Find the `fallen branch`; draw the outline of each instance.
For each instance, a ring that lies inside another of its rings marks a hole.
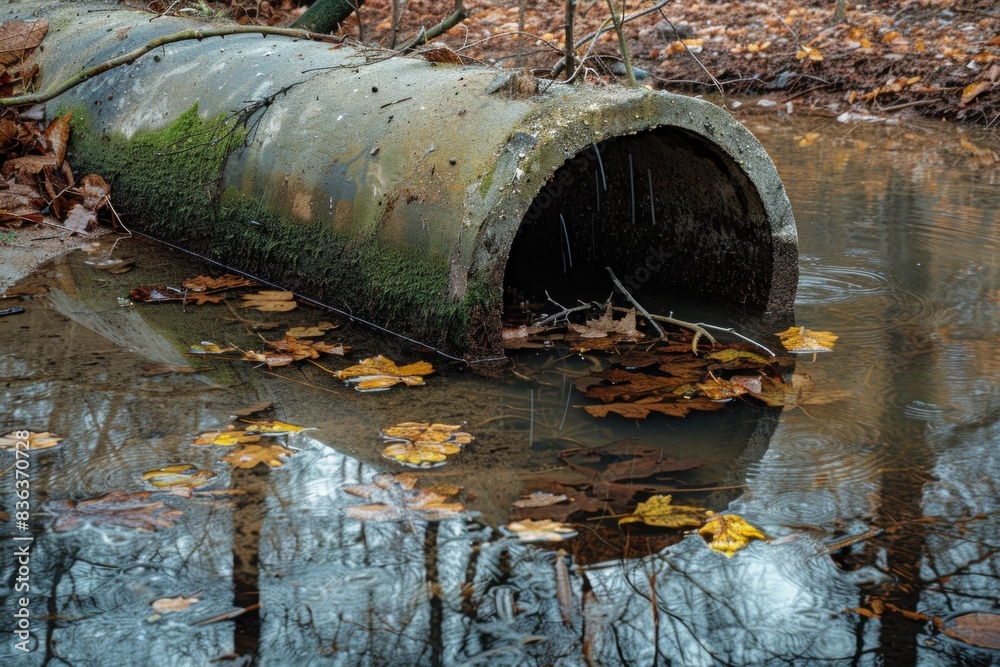
[[[92,78],[111,70],[134,62],[147,53],[168,44],[185,41],[239,34],[275,35],[303,39],[337,43],[341,43],[341,38],[327,35],[322,35],[304,30],[263,26],[245,26],[236,25],[223,28],[192,29],[157,38],[134,50],[95,66],[87,68],[66,80],[50,87],[43,92],[0,98],[0,106],[32,105],[48,101]]]
[[[568,319],[568,315],[572,313],[590,309],[593,305],[581,303],[581,305],[571,308],[566,307],[552,299],[546,290],[546,297],[549,302],[558,307],[560,311],[552,315],[550,315],[535,323],[531,326],[546,326],[557,321],[562,318]]]

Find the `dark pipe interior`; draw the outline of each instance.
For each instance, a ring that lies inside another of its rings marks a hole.
[[[522,221],[510,252],[505,277],[505,293],[514,299],[544,300],[544,291],[565,304],[575,304],[575,299],[603,300],[613,289],[604,267],[609,265],[626,287],[642,301],[654,295],[708,295],[718,300],[738,303],[751,313],[764,309],[770,287],[772,248],[770,228],[759,194],[736,163],[704,138],[678,128],[660,128],[639,134],[611,139],[584,151],[565,163],[540,191]]]

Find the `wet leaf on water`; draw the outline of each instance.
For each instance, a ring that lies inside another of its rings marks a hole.
[[[210,341],[203,341],[199,344],[191,346],[189,352],[192,354],[222,354],[237,351],[237,348],[233,347],[226,347],[224,348]]]
[[[246,431],[229,428],[225,430],[216,430],[204,432],[195,437],[192,444],[199,445],[205,445],[232,446],[259,442],[261,438],[259,435],[248,433]]]
[[[34,432],[28,431],[28,446],[30,450],[36,450],[54,447],[60,443],[63,439],[48,432]],[[24,431],[14,431],[4,436],[0,437],[0,449],[5,448],[15,448],[18,442],[24,442],[24,438],[17,438],[18,434],[23,435]]]
[[[504,526],[507,530],[516,535],[519,541],[526,543],[549,542],[565,541],[577,535],[577,531],[571,526],[560,522],[549,520],[535,520],[527,519],[525,520],[512,522]]]
[[[619,519],[619,525],[640,522],[650,526],[669,528],[675,529],[680,528],[701,526],[705,520],[706,512],[704,508],[686,505],[673,505],[671,495],[656,495],[638,505],[632,514]]]
[[[184,611],[201,600],[198,596],[191,596],[189,597],[181,596],[170,598],[163,598],[155,600],[151,604],[153,611],[162,616],[170,613],[174,613]]]
[[[706,381],[696,385],[699,391],[706,397],[713,401],[727,401],[744,394],[748,393],[748,390],[742,386],[720,378],[713,377]]]
[[[182,287],[194,292],[199,292],[223,290],[246,287],[255,287],[260,284],[245,277],[227,273],[215,278],[204,276],[197,276],[193,278],[186,279],[182,281]]]
[[[421,386],[425,384],[423,377],[434,372],[434,368],[430,363],[422,361],[403,366],[398,366],[391,360],[381,355],[365,359],[358,364],[336,372],[335,376],[339,379],[356,384],[355,388],[360,391],[379,391],[401,383],[411,386]]]
[[[610,303],[600,318],[592,319],[587,319],[584,325],[572,324],[567,326],[583,338],[602,338],[607,337],[611,334],[619,334],[617,338],[623,340],[635,340],[643,336],[636,328],[636,314],[634,310],[630,310],[621,320],[615,320]]]
[[[713,514],[697,532],[705,539],[709,547],[731,558],[738,551],[748,545],[750,541],[757,539],[766,541],[770,541],[760,530],[750,524],[740,516],[732,514],[728,515]]]
[[[811,353],[831,351],[838,336],[830,332],[808,330],[804,327],[793,327],[776,334],[785,348],[792,353]]]
[[[454,501],[454,497],[461,491],[463,487],[439,484],[425,490],[416,490],[417,480],[415,475],[408,473],[395,475],[385,473],[374,476],[372,485],[350,485],[343,487],[345,491],[353,495],[376,501],[374,504],[347,507],[344,512],[351,518],[367,521],[394,521],[413,515],[431,521],[440,520],[456,516],[466,509],[461,503]]]
[[[645,418],[653,412],[679,417],[683,417],[693,410],[708,411],[717,410],[723,408],[725,404],[698,398],[680,401],[672,400],[665,401],[656,396],[629,403],[612,403],[605,405],[593,405],[585,406],[585,410],[592,415],[598,417],[604,417],[609,414],[614,413],[626,418],[637,419]]]
[[[175,288],[162,285],[140,285],[129,292],[129,297],[132,301],[144,303],[152,303],[182,301],[184,297],[182,291]]]
[[[388,459],[393,460],[410,467],[421,468],[437,467],[444,464],[448,457],[461,451],[461,447],[456,444],[444,442],[426,442],[414,443],[407,441],[386,446],[382,451],[382,456]]]
[[[229,415],[233,418],[240,417],[246,417],[262,411],[266,410],[272,406],[272,401],[268,400],[266,401],[262,401],[240,409],[231,411]]]
[[[253,308],[260,311],[267,312],[286,312],[294,309],[297,305],[292,292],[276,290],[263,290],[256,293],[243,295],[243,301],[241,306],[245,308]]]
[[[326,321],[322,321],[315,325],[306,327],[305,326],[293,327],[285,332],[285,337],[300,338],[308,338],[321,337],[328,331],[338,328],[339,325],[331,323]]]
[[[340,356],[344,356],[352,350],[352,346],[339,343],[337,344],[331,344],[319,341],[312,343],[311,347],[315,350],[322,353]]]
[[[535,492],[523,497],[519,500],[512,503],[513,507],[526,509],[531,508],[545,507],[568,501],[568,496],[561,494],[558,495],[544,492]]]
[[[286,334],[283,338],[275,341],[269,341],[265,340],[265,344],[278,352],[291,355],[295,361],[306,359],[314,359],[319,357],[321,353],[343,355],[350,350],[349,346],[328,344],[321,341],[314,341],[299,339]]]
[[[705,355],[705,358],[723,364],[729,364],[736,361],[742,361],[747,362],[747,367],[755,368],[767,365],[773,361],[753,352],[731,348],[725,348],[725,349],[713,351]]]
[[[69,500],[51,501],[44,506],[49,513],[56,516],[52,526],[53,532],[67,532],[81,523],[127,527],[146,532],[151,532],[161,528],[168,528],[173,525],[175,517],[183,513],[178,510],[171,509],[162,502],[149,502],[150,492],[127,493],[123,491],[115,491],[102,496],[80,501]]]
[[[104,271],[113,274],[121,274],[129,271],[135,267],[135,259],[127,259],[107,258],[99,261],[86,261],[85,264],[89,265],[96,269]]]
[[[1000,650],[1000,615],[995,612],[971,612],[953,617],[944,621],[941,630],[944,634],[973,646],[987,649]]]
[[[267,436],[274,436],[291,434],[306,430],[316,430],[316,427],[305,427],[274,420],[259,420],[241,419],[240,421],[249,425],[245,429],[246,434],[259,434]]]
[[[280,467],[284,463],[283,459],[292,455],[295,451],[277,444],[242,444],[231,450],[222,460],[232,465],[236,468],[251,469],[260,464],[264,464],[270,467]]]
[[[379,432],[382,438],[390,440],[404,440],[419,443],[442,443],[446,442],[463,446],[473,441],[474,437],[468,433],[460,431],[461,426],[424,422],[404,422],[383,429]]]
[[[271,368],[287,366],[293,364],[297,359],[293,354],[288,352],[268,351],[262,352],[246,351],[241,359],[245,361],[252,361],[264,364]]]
[[[179,373],[185,374],[194,373],[195,369],[190,366],[182,366],[158,362],[143,365],[143,375],[148,377],[151,376]]]
[[[181,487],[194,488],[200,487],[209,482],[217,476],[214,472],[207,470],[200,470],[191,464],[176,464],[143,473],[141,480],[157,488]]]

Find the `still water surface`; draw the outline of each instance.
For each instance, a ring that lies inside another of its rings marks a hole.
[[[358,359],[380,353],[403,363],[427,357],[440,371],[423,387],[360,395],[313,366],[262,371],[240,362],[182,356],[187,346],[206,339],[259,349],[260,344],[225,306],[118,306],[115,300],[139,283],[168,284],[217,269],[141,240],[123,240],[115,254],[136,257],[137,269],[118,276],[93,270],[83,252],[66,257],[25,282],[48,286],[49,295],[27,300],[25,315],[0,319],[0,431],[28,428],[62,435],[60,447],[31,454],[31,530],[2,523],[3,664],[46,665],[238,665],[315,665],[1000,665],[1000,654],[955,641],[940,629],[968,612],[1000,613],[1000,363],[995,349],[1000,329],[1000,167],[996,135],[927,126],[844,126],[821,118],[767,116],[744,121],[773,155],[798,220],[801,274],[795,323],[840,335],[834,353],[800,358],[796,369],[816,382],[816,395],[840,398],[776,412],[743,405],[679,420],[656,415],[644,421],[589,418],[572,380],[608,363],[602,357],[527,351],[514,356],[519,376],[493,381],[320,309],[301,308],[279,319],[292,325],[334,319]],[[560,475],[563,449],[604,445],[624,439],[705,464],[671,478],[677,501],[740,514],[769,534],[771,543],[755,542],[728,560],[696,536],[637,530],[632,536],[583,524],[578,537],[549,549],[521,544],[498,529],[531,483]],[[465,486],[464,501],[476,516],[431,523],[419,519],[366,524],[345,516],[342,508],[365,502],[342,489],[399,466],[380,458],[379,429],[403,420],[460,424],[477,438],[452,463],[418,474],[423,483],[446,481]],[[155,496],[180,513],[155,533],[97,525],[56,533],[42,503],[143,489],[142,472],[185,461],[219,474],[194,497]],[[278,469],[232,470],[219,448],[191,446],[194,434],[230,423],[230,412],[262,400],[273,401],[275,418],[317,428],[288,438],[299,451]],[[19,595],[13,537],[31,535],[29,655],[13,648]],[[3,510],[14,514],[13,452],[1,453]],[[190,608],[154,619],[151,601],[183,595],[199,598]],[[679,312],[677,316],[732,326],[726,312]],[[196,373],[156,373],[155,363],[194,365]]]

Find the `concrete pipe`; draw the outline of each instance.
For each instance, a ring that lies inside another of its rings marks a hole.
[[[722,109],[705,101],[659,92],[551,84],[494,68],[438,63],[376,49],[261,35],[236,35],[173,43],[79,85],[49,103],[49,115],[72,113],[71,159],[78,173],[97,172],[113,184],[112,201],[133,228],[444,349],[478,358],[499,354],[503,289],[554,289],[600,276],[602,297],[610,290],[603,267],[610,266],[625,283],[661,292],[670,284],[712,295],[760,312],[790,311],[797,281],[797,240],[791,208],[773,163],[753,135]],[[96,2],[9,3],[0,10],[3,21],[48,19],[48,35],[32,56],[42,67],[41,89],[160,37],[206,24]]]

